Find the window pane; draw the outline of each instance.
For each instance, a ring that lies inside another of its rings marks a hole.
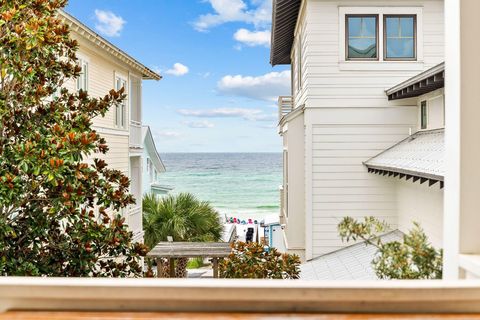
[[[385,42],[386,54],[386,58],[397,58],[402,59],[415,58],[415,34],[414,30],[415,24],[415,20],[413,16],[401,17],[386,17],[385,22],[385,31],[386,37]]]
[[[361,36],[370,37],[375,37],[376,35],[376,18],[372,17],[368,18],[362,18],[362,31]]]
[[[387,57],[392,58],[410,58],[414,57],[414,50],[413,52],[414,44],[413,39],[389,39],[387,42]]]
[[[399,26],[399,19],[397,18],[387,18],[386,21],[386,31],[387,37],[394,37],[398,36]]]
[[[422,101],[421,104],[421,129],[426,129],[427,127],[427,103],[426,101]]]
[[[355,17],[349,17],[348,19],[348,23],[349,29],[348,27],[349,36],[352,37],[359,37],[361,34],[361,18]]]
[[[361,17],[356,16],[354,17],[347,17],[348,31],[348,47],[347,54],[349,59],[372,59],[377,58],[377,41],[376,37],[377,21],[376,17],[367,17],[369,16]]]
[[[401,30],[402,36],[413,37],[414,35],[414,21],[413,17],[405,17],[400,19]]]

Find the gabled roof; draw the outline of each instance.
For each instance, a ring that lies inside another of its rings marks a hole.
[[[281,64],[291,64],[291,53],[294,37],[294,33],[299,13],[301,2],[301,0],[273,0],[272,21],[271,44],[270,62],[273,66]]]
[[[445,63],[443,62],[407,80],[387,90],[386,93],[389,100],[395,100],[407,98],[416,97],[438,89],[444,87],[445,75]]]
[[[117,58],[142,74],[143,79],[148,79],[159,80],[163,77],[158,74],[142,64],[132,57],[123,51],[95,32],[80,21],[71,15],[60,9],[59,14],[60,16],[70,28],[70,30],[74,31],[82,36],[100,48],[104,50]]]
[[[372,267],[371,263],[378,249],[371,245],[366,245],[364,241],[319,257],[301,265],[300,279],[305,280],[379,280]],[[379,237],[384,243],[403,240],[403,233],[398,230],[396,230]]]
[[[440,180],[443,186],[444,174],[444,129],[434,129],[436,130],[420,131],[414,134],[379,154],[364,163],[369,172],[398,176],[401,178],[406,177],[408,181],[411,177],[415,182],[420,178],[422,183],[430,179],[430,185]]]
[[[149,126],[144,125],[143,127],[142,125],[142,139],[144,147],[148,154],[157,172],[164,172],[167,170],[166,169],[155,145],[154,139]]]

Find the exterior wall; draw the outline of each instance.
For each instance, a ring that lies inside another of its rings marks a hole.
[[[113,88],[115,88],[115,77],[119,76],[125,79],[127,86],[126,128],[119,128],[115,126],[115,108],[111,108],[104,117],[99,116],[93,119],[93,127],[100,135],[106,139],[109,150],[106,155],[96,154],[90,158],[98,157],[106,160],[110,168],[120,170],[132,180],[131,185],[131,191],[137,200],[136,204],[131,206],[128,210],[123,211],[128,223],[134,234],[134,239],[139,241],[143,238],[142,223],[141,197],[141,175],[138,167],[141,163],[142,150],[132,150],[130,147],[131,132],[130,131],[130,112],[129,85],[131,76],[138,76],[124,64],[111,55],[72,31],[72,38],[76,39],[79,43],[80,48],[77,54],[78,58],[82,59],[88,62],[88,91],[91,96],[96,97],[103,97]],[[76,90],[76,86],[75,81],[71,80],[66,83],[66,87],[70,90]],[[135,174],[132,175],[132,168],[135,168]],[[140,115],[142,110],[137,110]],[[141,109],[141,103],[137,107]],[[141,97],[141,88],[139,94]]]
[[[338,236],[337,226],[343,217],[348,216],[359,218],[366,216],[373,216],[386,221],[394,227],[397,225],[397,201],[395,195],[395,183],[383,177],[368,173],[363,162],[374,156],[407,136],[410,129],[416,126],[416,110],[412,108],[318,108],[305,110],[307,133],[310,137],[307,149],[312,150],[311,163],[306,169],[306,176],[311,178],[311,188],[306,192],[307,204],[311,203],[311,221],[307,218],[306,225],[310,224],[311,230],[312,258],[340,249],[345,245]]]
[[[394,178],[389,178],[389,180],[396,180],[396,184],[398,208],[398,229],[405,233],[409,231],[413,226],[413,222],[418,222],[425,232],[432,244],[438,248],[443,247],[443,189],[440,189],[438,183],[429,188],[428,183],[420,184],[420,180],[416,182],[399,180]]]
[[[292,82],[295,107],[305,105],[304,121],[305,129],[305,220],[306,259],[310,259],[338,249],[345,245],[338,237],[336,226],[342,217],[373,215],[386,220],[395,226],[398,222],[397,216],[397,200],[395,196],[395,185],[391,182],[367,173],[362,162],[375,155],[406,137],[410,131],[417,131],[417,100],[408,99],[389,102],[385,94],[385,90],[443,61],[444,57],[443,40],[443,1],[388,1],[388,6],[382,1],[340,1],[306,0],[302,5],[292,50]],[[344,61],[344,15],[350,11],[357,13],[417,13],[418,34],[417,39],[418,61]],[[301,59],[301,90],[297,90],[299,76],[297,70],[300,55]],[[300,45],[303,49],[301,54],[296,53]]]
[[[437,129],[445,127],[445,120],[444,97],[444,89],[442,88],[421,96],[417,98],[418,112],[418,121],[417,130],[421,130],[421,110],[420,106],[422,101],[427,101],[427,130]]]
[[[153,189],[152,186],[153,183],[159,183],[160,181],[159,177],[163,171],[158,171],[152,164],[152,169],[155,170],[154,172],[147,172],[147,159],[151,159],[151,153],[147,150],[148,146],[144,145],[143,154],[142,176],[143,188],[143,195],[148,194],[152,192],[158,195],[164,195],[168,194],[168,189]],[[155,171],[157,172],[157,179],[155,179]]]
[[[304,139],[305,135],[304,124],[304,115],[301,113],[288,122],[288,129],[283,133],[284,143],[284,150],[286,156],[283,160],[288,162],[284,166],[284,190],[286,197],[284,204],[286,206],[285,215],[285,219],[286,225],[284,231],[286,239],[286,246],[289,253],[293,253],[299,255],[303,261],[305,258],[305,175],[305,158]]]

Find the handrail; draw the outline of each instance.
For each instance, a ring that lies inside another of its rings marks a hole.
[[[480,280],[458,281],[443,281],[439,280],[421,281],[327,281],[207,279],[124,279],[2,277],[0,281],[0,312],[10,310],[41,310],[138,311],[173,311],[177,312],[200,311],[232,312],[239,311],[277,312],[309,312],[406,313],[420,312],[425,313],[480,313]]]

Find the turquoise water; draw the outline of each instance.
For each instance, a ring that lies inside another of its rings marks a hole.
[[[248,217],[259,218],[272,213],[279,213],[279,187],[282,182],[282,153],[167,153],[162,155],[162,159],[168,171],[160,175],[160,183],[170,185],[174,187],[173,193],[188,192],[195,194],[199,199],[209,201],[223,215],[243,218]]]

